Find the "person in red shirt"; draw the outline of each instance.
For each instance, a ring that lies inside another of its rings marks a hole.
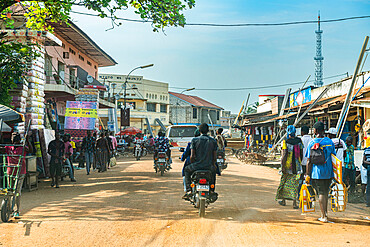
[[[21,191],[26,173],[26,164],[24,156],[28,153],[32,153],[32,146],[29,140],[28,134],[25,139],[26,139],[26,145],[21,146],[21,137],[18,132],[12,135],[12,143],[18,146],[6,146],[5,148],[6,152],[9,156],[7,158],[8,165],[7,172],[9,176],[16,176],[11,178],[13,183],[16,182],[17,184],[15,193],[19,195],[16,198],[15,209],[13,217],[19,218],[20,208],[20,201]],[[22,158],[22,160],[18,159]],[[20,167],[20,172],[19,170]]]

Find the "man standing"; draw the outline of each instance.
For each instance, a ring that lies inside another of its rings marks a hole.
[[[366,147],[368,148],[365,148],[364,153],[362,166],[364,167],[367,173],[367,177],[366,194],[366,207],[370,207],[370,147]]]
[[[344,157],[346,157],[346,153],[347,147],[345,143],[342,139],[338,138],[336,138],[337,132],[336,128],[331,128],[325,133],[329,134],[329,137],[333,142],[335,146],[336,153],[336,157],[340,160],[342,161],[342,166],[344,169]]]
[[[64,156],[65,147],[63,142],[60,139],[60,135],[57,131],[55,134],[55,140],[51,141],[48,146],[48,154],[51,155],[50,166],[50,174],[52,179],[52,183],[51,185],[52,187],[56,186],[56,188],[59,188],[59,182],[57,178],[61,176],[62,168],[62,164]]]
[[[301,131],[302,138],[301,138],[303,145],[303,154],[306,154],[307,150],[309,144],[312,140],[311,136],[309,134],[309,127],[307,126],[302,126]],[[306,173],[307,157],[304,156],[302,160],[302,170],[303,170],[302,174],[304,174]]]
[[[86,171],[88,176],[90,173],[91,164],[93,164],[94,160],[95,146],[96,146],[95,142],[96,142],[95,138],[91,136],[91,132],[89,129],[87,132],[87,136],[83,138],[82,147],[82,151],[84,151],[86,163]]]
[[[331,154],[336,154],[334,145],[333,141],[326,137],[324,137],[324,124],[319,121],[313,125],[315,137],[309,144],[305,156],[308,158],[307,163],[306,182],[309,183],[312,177],[312,183],[315,188],[317,193],[319,197],[319,201],[321,212],[321,217],[317,220],[327,223],[328,221],[327,210],[329,189],[331,181],[334,176],[332,162]]]
[[[209,126],[203,122],[199,127],[199,132],[200,130],[201,135],[200,137],[196,137],[192,139],[190,149],[191,147],[191,154],[190,158],[191,164],[185,167],[184,171],[185,173],[186,193],[183,197],[183,199],[188,199],[191,195],[191,186],[190,188],[191,181],[191,177],[192,173],[198,170],[210,170],[212,173],[213,182],[211,183],[215,185],[216,181],[216,176],[215,169],[216,159],[217,143],[215,139],[207,135],[209,131]],[[216,196],[218,194],[214,193]]]

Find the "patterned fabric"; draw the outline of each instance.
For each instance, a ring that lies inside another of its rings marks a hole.
[[[282,174],[279,187],[278,187],[276,196],[276,200],[281,199],[296,200],[297,198],[299,185],[299,181],[300,175],[290,174]]]
[[[167,151],[169,148],[169,142],[168,138],[164,137],[159,137],[155,139],[155,146],[158,152],[167,152]]]
[[[293,137],[295,138],[290,138],[283,141],[282,148],[283,152],[282,161],[282,170],[284,174],[301,174],[302,172],[302,168],[301,164],[302,164],[301,156],[303,148],[303,144],[299,138]]]
[[[96,142],[95,138],[91,136],[92,137],[86,137],[83,139],[82,148],[84,151],[89,152],[94,152],[95,150],[95,142]]]
[[[352,145],[348,147],[347,146],[346,155],[346,156],[344,160],[345,166],[345,168],[350,169],[355,169],[354,158],[354,146]]]

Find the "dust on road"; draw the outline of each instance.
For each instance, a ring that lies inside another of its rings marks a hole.
[[[261,166],[245,165],[233,158],[229,158],[229,167],[217,181],[218,201],[206,208],[206,219],[198,219],[197,210],[189,203],[180,199],[183,194],[181,171],[182,163],[174,157],[173,169],[162,177],[154,172],[151,158],[147,157],[140,161],[128,158],[119,161],[117,166],[104,173],[93,172],[87,177],[84,170],[76,171],[77,183],[63,182],[60,189],[50,188],[50,181],[42,181],[38,191],[24,193],[22,199],[22,219],[5,224],[0,222],[0,245],[7,246],[203,246],[278,246],[285,245],[298,246],[323,244],[327,246],[368,246],[370,227],[370,221],[365,219],[370,216],[369,209],[362,204],[350,204],[344,213],[329,213],[329,218],[335,223],[329,224],[318,222],[319,212],[303,215],[297,210],[292,209],[291,202],[285,207],[279,206],[274,199],[279,180],[277,170]]]

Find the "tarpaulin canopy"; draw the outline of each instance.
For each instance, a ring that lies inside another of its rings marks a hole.
[[[128,127],[130,128],[125,128],[127,129],[122,130],[115,135],[136,135],[138,133],[142,133],[142,130],[139,129],[135,127]]]
[[[8,124],[12,124],[22,122],[24,121],[24,115],[6,106],[2,105],[0,105],[0,119],[1,119]]]
[[[11,132],[12,130],[12,128],[8,126],[4,121],[3,123],[0,119],[0,132]]]

